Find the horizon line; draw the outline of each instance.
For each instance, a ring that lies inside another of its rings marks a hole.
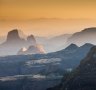
[[[18,19],[0,19],[0,21],[35,21],[38,20],[36,21],[41,20],[96,20],[96,19],[92,18],[33,18],[31,19],[20,19],[22,20]]]

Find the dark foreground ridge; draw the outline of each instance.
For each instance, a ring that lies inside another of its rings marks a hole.
[[[52,88],[46,89],[49,90],[96,90],[96,46],[92,47],[92,48],[88,54],[81,62],[79,66],[72,72],[68,74],[63,78],[61,83],[57,86]]]

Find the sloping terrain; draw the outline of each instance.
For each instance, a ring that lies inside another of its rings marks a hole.
[[[48,90],[96,90],[96,46],[92,48],[88,54],[81,62],[79,66],[73,71],[65,76],[62,80],[61,84],[53,88],[49,88]]]

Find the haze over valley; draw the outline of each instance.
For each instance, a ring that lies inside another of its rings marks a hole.
[[[0,0],[0,90],[96,90],[96,11],[96,0]]]

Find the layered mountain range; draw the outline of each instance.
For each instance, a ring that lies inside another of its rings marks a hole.
[[[60,65],[61,63],[60,67],[64,69],[73,68],[74,68],[79,65],[80,61],[84,58],[89,51],[90,49],[91,48],[95,45],[87,43],[81,46],[80,47],[74,44],[71,44],[67,47],[66,48],[56,52],[50,53],[43,55],[34,55],[33,57],[37,59],[42,59],[47,58],[45,59],[56,58],[60,58],[61,60]]]
[[[71,44],[72,44],[72,43],[77,45],[80,46],[84,45],[86,43],[90,43],[96,45],[95,39],[96,33],[96,27],[89,27],[91,28],[86,28],[80,31],[81,32],[76,32],[72,34],[65,34],[53,37],[54,38],[44,38],[46,37],[39,38],[41,37],[36,38],[38,42],[42,44],[42,46],[43,44],[45,48],[48,53],[57,51],[61,50],[65,48]]]
[[[79,64],[82,59],[83,58],[84,58],[88,52],[89,52],[91,47],[93,47],[93,45],[88,43],[80,47],[76,46],[78,45],[72,44],[65,49],[57,52],[51,53],[44,55],[46,54],[28,55],[20,55],[12,56],[0,57],[0,77],[1,75],[0,82],[0,89],[7,90],[9,88],[11,90],[24,90],[22,89],[29,90],[27,89],[32,90],[30,89],[35,90],[33,89],[40,90],[44,90],[48,88],[56,85],[59,84],[62,77],[64,74],[64,81],[62,80],[61,85],[54,88],[51,88],[51,90],[59,90],[59,87],[63,88],[62,85],[65,85],[62,83],[66,80],[67,80],[65,77],[66,71],[70,72],[73,69],[75,69],[77,70],[73,73],[77,73],[78,67],[77,69],[76,68]],[[82,70],[87,72],[87,68],[86,67],[87,65],[90,66],[89,60],[87,57],[87,59],[85,58],[84,61],[81,62],[81,65],[82,65],[83,62],[84,66],[80,66],[79,66],[81,70],[81,67],[82,67]],[[68,80],[70,79],[69,76],[71,77],[73,75],[74,79],[75,77],[75,76],[72,72],[72,75],[70,75],[69,73],[66,75],[67,77],[68,75]],[[87,55],[91,57],[91,55],[95,57],[95,55],[93,55],[94,52],[92,48],[91,53],[92,53],[90,56],[90,53]],[[72,82],[66,84],[70,85],[73,83],[75,87],[75,84]],[[77,84],[80,85],[77,82],[79,82],[78,80],[76,83],[77,86]],[[88,60],[88,64],[85,64],[87,62]],[[91,67],[88,68],[88,69],[89,70]],[[76,90],[77,90],[79,89],[76,88]],[[91,65],[94,67],[93,65],[93,64]],[[84,70],[83,67],[85,68]],[[94,68],[92,69],[95,70]],[[72,90],[74,90],[75,90],[75,89],[73,89]],[[44,84],[44,88],[43,86]],[[67,86],[69,87],[71,86]],[[89,90],[91,90],[90,88]],[[38,84],[40,85],[37,85]],[[66,85],[65,86],[67,87]],[[68,89],[69,90],[71,89]]]
[[[58,75],[62,76],[64,72],[64,71],[69,70],[71,70],[77,67],[82,59],[84,58],[89,51],[91,47],[95,46],[91,44],[86,44],[80,47],[76,46],[78,45],[72,44],[67,47],[67,48],[57,52],[46,54],[39,54],[31,55],[33,54],[27,55],[26,56],[27,51],[28,51],[29,54],[29,51],[25,50],[24,54],[12,56],[0,57],[0,76],[5,76],[16,75],[20,74],[21,75],[33,74],[50,75]],[[33,50],[29,49],[31,51],[35,51],[33,49],[35,47],[29,47]],[[5,66],[6,64],[6,68]],[[3,69],[5,70],[2,70]]]
[[[95,36],[96,38],[96,27],[92,27],[90,28],[86,28],[83,30],[79,32],[74,33],[70,38],[69,37],[66,43],[66,45],[71,45],[69,44],[73,43],[77,45],[80,46],[86,43],[90,43],[96,45]]]
[[[38,52],[39,53],[40,50],[42,49],[39,47],[38,48],[36,47],[37,46],[37,43],[34,36],[32,35],[29,36],[25,39],[25,36],[22,31],[19,31],[20,30],[15,29],[9,32],[9,31],[5,42],[0,45],[0,56],[6,56],[6,55],[16,55],[17,53],[21,48],[26,47],[26,48],[29,48],[30,46],[33,46],[35,48],[35,50],[38,50],[38,51],[35,51],[35,52],[33,51],[32,52],[34,52],[34,54],[36,54],[36,52]],[[31,53],[32,54],[31,52],[27,54],[30,54]],[[43,50],[42,53],[43,53]],[[43,48],[43,47],[42,47]],[[37,48],[37,49],[36,49]],[[32,49],[31,49],[32,50]]]
[[[5,48],[5,49],[0,49],[2,51],[1,55],[7,55],[11,54],[9,55],[13,54],[13,55],[17,53],[15,52],[17,52],[24,47],[26,47],[28,49],[29,46],[33,46],[31,45],[38,43],[36,44],[40,43],[39,44],[44,46],[44,51],[45,49],[46,53],[55,52],[61,50],[65,48],[71,44],[72,44],[72,43],[77,45],[80,46],[85,44],[86,43],[90,43],[96,45],[95,40],[96,32],[96,28],[94,27],[90,27],[92,28],[84,28],[86,29],[79,31],[81,32],[77,32],[72,34],[65,34],[53,37],[52,38],[48,37],[37,37],[39,36],[34,37],[34,35],[31,35],[27,36],[21,31],[16,29],[9,32],[7,36],[8,37],[2,37],[0,38],[0,42],[2,42],[4,43],[0,45],[3,48]],[[6,49],[5,47],[9,46],[7,47],[11,46],[13,47],[14,45],[14,48],[16,47],[18,47],[18,50],[17,49],[17,48],[15,49],[14,49],[14,53],[13,51],[7,50],[8,48]],[[8,51],[7,54],[5,51],[5,50]],[[17,45],[17,43],[19,44],[20,42],[20,45]],[[11,44],[12,42],[13,44],[12,46]],[[8,53],[9,51],[11,52],[9,53]],[[4,54],[5,52],[6,54]]]
[[[49,89],[47,90],[95,90],[96,78],[96,67],[95,63],[96,55],[96,47],[93,45],[95,44],[96,28],[88,28],[80,32],[76,33],[72,35],[63,35],[49,39],[40,38],[46,42],[41,44],[45,45],[49,45],[45,49],[49,51],[54,51],[55,52],[47,53],[45,55],[45,51],[42,45],[38,45],[38,43],[33,35],[26,36],[26,35],[16,29],[9,32],[5,41],[5,42],[0,45],[0,55],[13,55],[11,56],[0,57],[0,90],[44,90],[49,88]],[[59,84],[60,81],[63,76],[62,82]],[[53,86],[57,85],[55,88]],[[60,44],[61,45],[56,45],[56,44]],[[48,87],[52,87],[54,88],[50,88]],[[40,42],[42,41],[37,40]]]

